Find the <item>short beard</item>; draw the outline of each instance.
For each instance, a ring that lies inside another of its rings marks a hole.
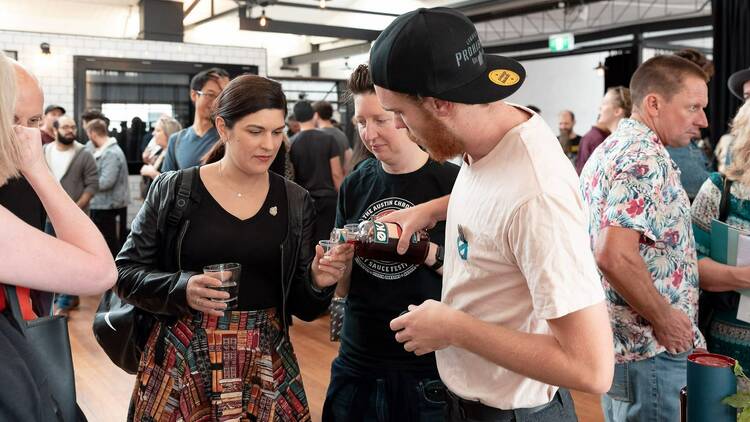
[[[75,137],[73,137],[69,139],[63,136],[58,133],[57,137],[57,141],[62,144],[65,145],[70,145],[76,141]]]
[[[418,137],[407,129],[407,134],[411,140],[421,146],[423,146],[434,160],[442,163],[454,157],[461,155],[465,152],[465,147],[463,143],[459,138],[452,134],[445,124],[430,113],[423,111],[423,119],[427,129],[423,139]]]

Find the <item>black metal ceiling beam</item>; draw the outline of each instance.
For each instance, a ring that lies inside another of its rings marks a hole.
[[[692,39],[709,38],[713,38],[713,30],[702,30],[700,31],[692,31],[666,35],[652,37],[648,37],[645,41],[654,42],[660,42],[667,43],[676,41],[680,41]]]
[[[370,45],[369,41],[364,43],[330,49],[292,56],[282,58],[283,65],[288,66],[294,66],[312,63],[318,63],[323,61],[346,57],[350,57],[356,55],[369,53]]]
[[[268,5],[269,7],[274,5],[278,6],[293,7],[303,8],[314,9],[321,11],[331,11],[352,13],[356,13],[376,15],[394,17],[400,16],[399,14],[395,14],[383,12],[366,10],[357,9],[326,6],[325,8],[321,8],[317,6],[310,4],[291,3],[291,2],[278,1]]]
[[[680,29],[712,25],[712,16],[702,16],[700,17],[687,18],[624,26],[610,29],[575,35],[576,42],[586,42],[640,33]],[[548,39],[541,40],[528,42],[485,47],[484,52],[492,54],[498,54],[506,52],[521,51],[548,48]]]
[[[503,2],[495,1],[488,1],[465,5],[466,6],[458,5],[452,6],[466,15],[471,21],[475,23],[517,16],[560,9],[559,5],[562,1],[554,0],[542,1],[535,4],[520,6],[512,6],[513,2],[520,3],[517,1],[512,0]],[[592,3],[600,2],[605,0],[568,0],[562,2],[568,7],[579,6]],[[491,10],[494,6],[497,10]],[[503,7],[504,2],[507,6]]]
[[[201,0],[193,0],[193,1],[188,7],[184,14],[184,17],[186,17],[191,13]]]
[[[267,22],[266,26],[260,26],[258,18],[246,18],[244,7],[240,9],[240,29],[243,30],[292,34],[352,39],[371,41],[375,40],[381,31],[363,29],[305,23],[300,22],[282,21],[272,19],[272,16],[267,16]]]
[[[569,56],[615,50],[628,50],[633,48],[633,44],[631,40],[624,42],[612,43],[581,48],[563,52],[555,53],[547,51],[547,52],[534,53],[508,56],[518,61],[536,60]]]
[[[189,25],[184,26],[184,30],[189,30],[194,28],[200,25],[232,14],[236,14],[238,10],[237,8],[233,8],[217,14],[213,14],[206,18],[193,23]],[[241,11],[244,9],[238,9]]]
[[[662,50],[666,50],[675,51],[685,49],[693,49],[701,52],[707,55],[713,53],[713,50],[709,48],[691,46],[685,45],[675,44],[667,42],[656,42],[648,40],[644,40],[642,46],[645,48],[650,48]]]

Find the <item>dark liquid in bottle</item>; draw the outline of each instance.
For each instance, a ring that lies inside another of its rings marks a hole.
[[[414,264],[423,264],[426,258],[429,248],[429,239],[425,236],[421,236],[419,241],[416,243],[411,242],[408,249],[404,255],[399,255],[397,251],[398,238],[389,238],[386,243],[362,242],[356,244],[355,254],[363,258],[367,258],[377,260],[399,262]]]

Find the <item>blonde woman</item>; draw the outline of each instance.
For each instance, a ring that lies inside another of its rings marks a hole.
[[[701,294],[700,310],[701,320],[710,351],[734,357],[745,367],[750,364],[750,324],[736,319],[739,300],[739,294],[734,290],[750,288],[750,267],[737,267],[722,264],[711,259],[711,220],[717,219],[741,230],[750,231],[750,101],[742,106],[733,120],[731,133],[735,140],[732,149],[733,162],[726,168],[726,177],[717,172],[709,174],[709,179],[703,184],[694,201],[691,209],[699,261],[699,271]]]
[[[145,164],[141,168],[140,173],[143,177],[141,188],[141,194],[144,199],[153,180],[161,174],[160,171],[161,165],[166,155],[164,153],[167,149],[169,139],[171,135],[183,129],[178,121],[168,116],[162,116],[155,125],[153,137],[143,154],[143,160]]]
[[[59,291],[75,294],[98,294],[112,286],[117,275],[112,258],[104,240],[89,219],[70,198],[50,172],[43,157],[40,130],[13,126],[16,94],[16,80],[35,81],[19,64],[13,63],[0,52],[0,186],[19,174],[25,177],[41,200],[58,237],[54,238],[28,225],[0,205],[0,248],[3,260],[0,264],[0,283],[16,286],[24,319],[34,319],[28,296],[28,288],[46,291]],[[4,357],[0,369],[0,376],[6,388],[0,391],[0,408],[4,419],[11,420],[38,421],[56,420],[53,415],[46,414],[52,410],[50,393],[46,390],[46,374],[41,373],[33,361],[30,346],[5,316],[0,312],[0,356]],[[25,83],[17,89],[39,89],[38,84]],[[0,289],[0,310],[6,308],[4,290]]]

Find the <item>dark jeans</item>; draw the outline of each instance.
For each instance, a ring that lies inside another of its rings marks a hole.
[[[331,372],[331,379],[323,409],[322,422],[424,422],[433,421],[440,422],[444,421],[445,389],[437,374],[437,369],[418,371],[376,368],[368,369],[355,367],[340,356],[333,361]]]
[[[446,408],[446,421],[453,422],[545,422],[573,422],[578,420],[570,393],[565,389],[561,388],[551,401],[547,404],[528,409],[502,410],[483,405],[477,402],[470,402],[459,398],[451,393],[448,394],[448,404]]]
[[[329,239],[332,230],[335,224],[337,201],[337,196],[325,196],[323,197],[313,197],[317,216],[313,231],[313,239],[316,243],[319,240]]]
[[[124,242],[127,231],[127,207],[108,210],[90,210],[91,219],[102,234],[113,256],[116,256]]]

